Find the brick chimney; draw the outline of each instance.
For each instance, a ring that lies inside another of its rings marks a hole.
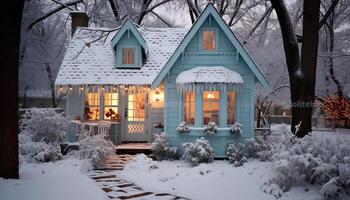
[[[81,11],[74,11],[70,13],[72,19],[71,28],[71,35],[72,37],[77,27],[88,27],[89,18],[87,14],[85,12]]]

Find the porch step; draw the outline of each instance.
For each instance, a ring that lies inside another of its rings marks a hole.
[[[129,154],[132,155],[142,153],[148,155],[149,155],[152,153],[151,150],[151,144],[149,143],[125,143],[116,146],[116,151],[117,155],[125,154]]]

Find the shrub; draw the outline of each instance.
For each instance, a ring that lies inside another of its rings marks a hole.
[[[182,144],[182,146],[184,150],[183,159],[189,162],[194,166],[196,166],[200,164],[201,163],[208,163],[213,161],[214,153],[214,152],[208,141],[203,136],[195,141],[195,143],[186,143]]]
[[[50,108],[46,108],[44,109],[32,109],[25,112],[20,121],[20,130],[21,134],[25,134],[29,135],[34,142],[45,141],[43,142],[49,143],[62,142],[64,139],[64,135],[67,128],[67,120],[62,113],[57,113],[54,109]]]
[[[204,131],[206,135],[214,135],[217,131],[217,126],[215,122],[209,122],[206,126],[205,124]]]
[[[229,159],[230,162],[236,167],[243,165],[247,160],[247,159],[245,156],[245,145],[241,143],[235,143],[233,144],[229,144],[227,151],[227,155]]]
[[[253,139],[248,139],[248,140],[246,144],[247,150],[247,154],[251,157],[256,158],[260,161],[263,161],[270,160],[272,156],[271,150],[271,146],[266,142],[265,141],[258,138],[251,138]]]
[[[151,150],[156,159],[157,160],[161,160],[174,159],[176,155],[177,149],[176,147],[169,147],[169,143],[168,142],[166,133],[163,133],[159,134],[154,134],[155,138],[154,142],[152,142],[151,146]]]
[[[180,133],[189,133],[190,131],[189,125],[185,122],[181,122],[176,129],[177,132]]]
[[[285,131],[284,135],[282,138],[282,144],[278,144],[273,150],[274,151],[273,158],[276,164],[276,172],[277,174],[274,181],[283,191],[288,191],[293,186],[297,186],[305,184],[305,183],[318,184],[322,186],[321,192],[325,199],[334,199],[339,198],[341,193],[349,195],[350,193],[350,183],[349,179],[350,169],[350,163],[348,158],[350,157],[350,147],[346,142],[318,133],[313,133],[308,135],[303,138],[296,138],[290,131]]]
[[[65,117],[61,114],[57,113],[54,109],[50,108],[46,108],[44,109],[32,109],[25,112],[20,121],[19,148],[20,157],[21,161],[28,162],[48,162],[58,160],[62,158],[61,150],[59,144],[61,142],[64,140],[64,136],[67,126],[67,121]]]
[[[47,162],[54,161],[62,159],[62,156],[59,145],[48,144],[42,141],[37,142],[33,142],[30,137],[24,134],[20,134],[19,137],[19,147],[20,161],[23,162]]]
[[[242,125],[240,123],[236,122],[231,126],[230,132],[232,132],[230,133],[234,135],[241,136],[243,134],[242,127]]]
[[[83,159],[91,159],[93,164],[96,165],[101,161],[110,155],[115,153],[115,151],[114,144],[110,141],[106,139],[105,140],[105,136],[100,134],[100,135],[89,136],[85,134],[82,134],[81,138],[79,138],[79,150],[80,158]]]

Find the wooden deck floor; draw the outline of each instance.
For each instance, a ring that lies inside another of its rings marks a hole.
[[[116,150],[117,154],[135,154],[139,153],[150,154],[151,152],[151,143],[126,143],[122,144],[116,145]]]

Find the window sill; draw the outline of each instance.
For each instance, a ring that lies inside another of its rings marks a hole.
[[[190,132],[188,133],[181,133],[178,135],[182,135],[197,136],[207,136],[204,132],[205,127],[190,127]],[[225,137],[232,136],[232,135],[230,131],[231,128],[229,127],[220,127],[219,129],[218,127],[216,134],[211,136],[218,137]]]

